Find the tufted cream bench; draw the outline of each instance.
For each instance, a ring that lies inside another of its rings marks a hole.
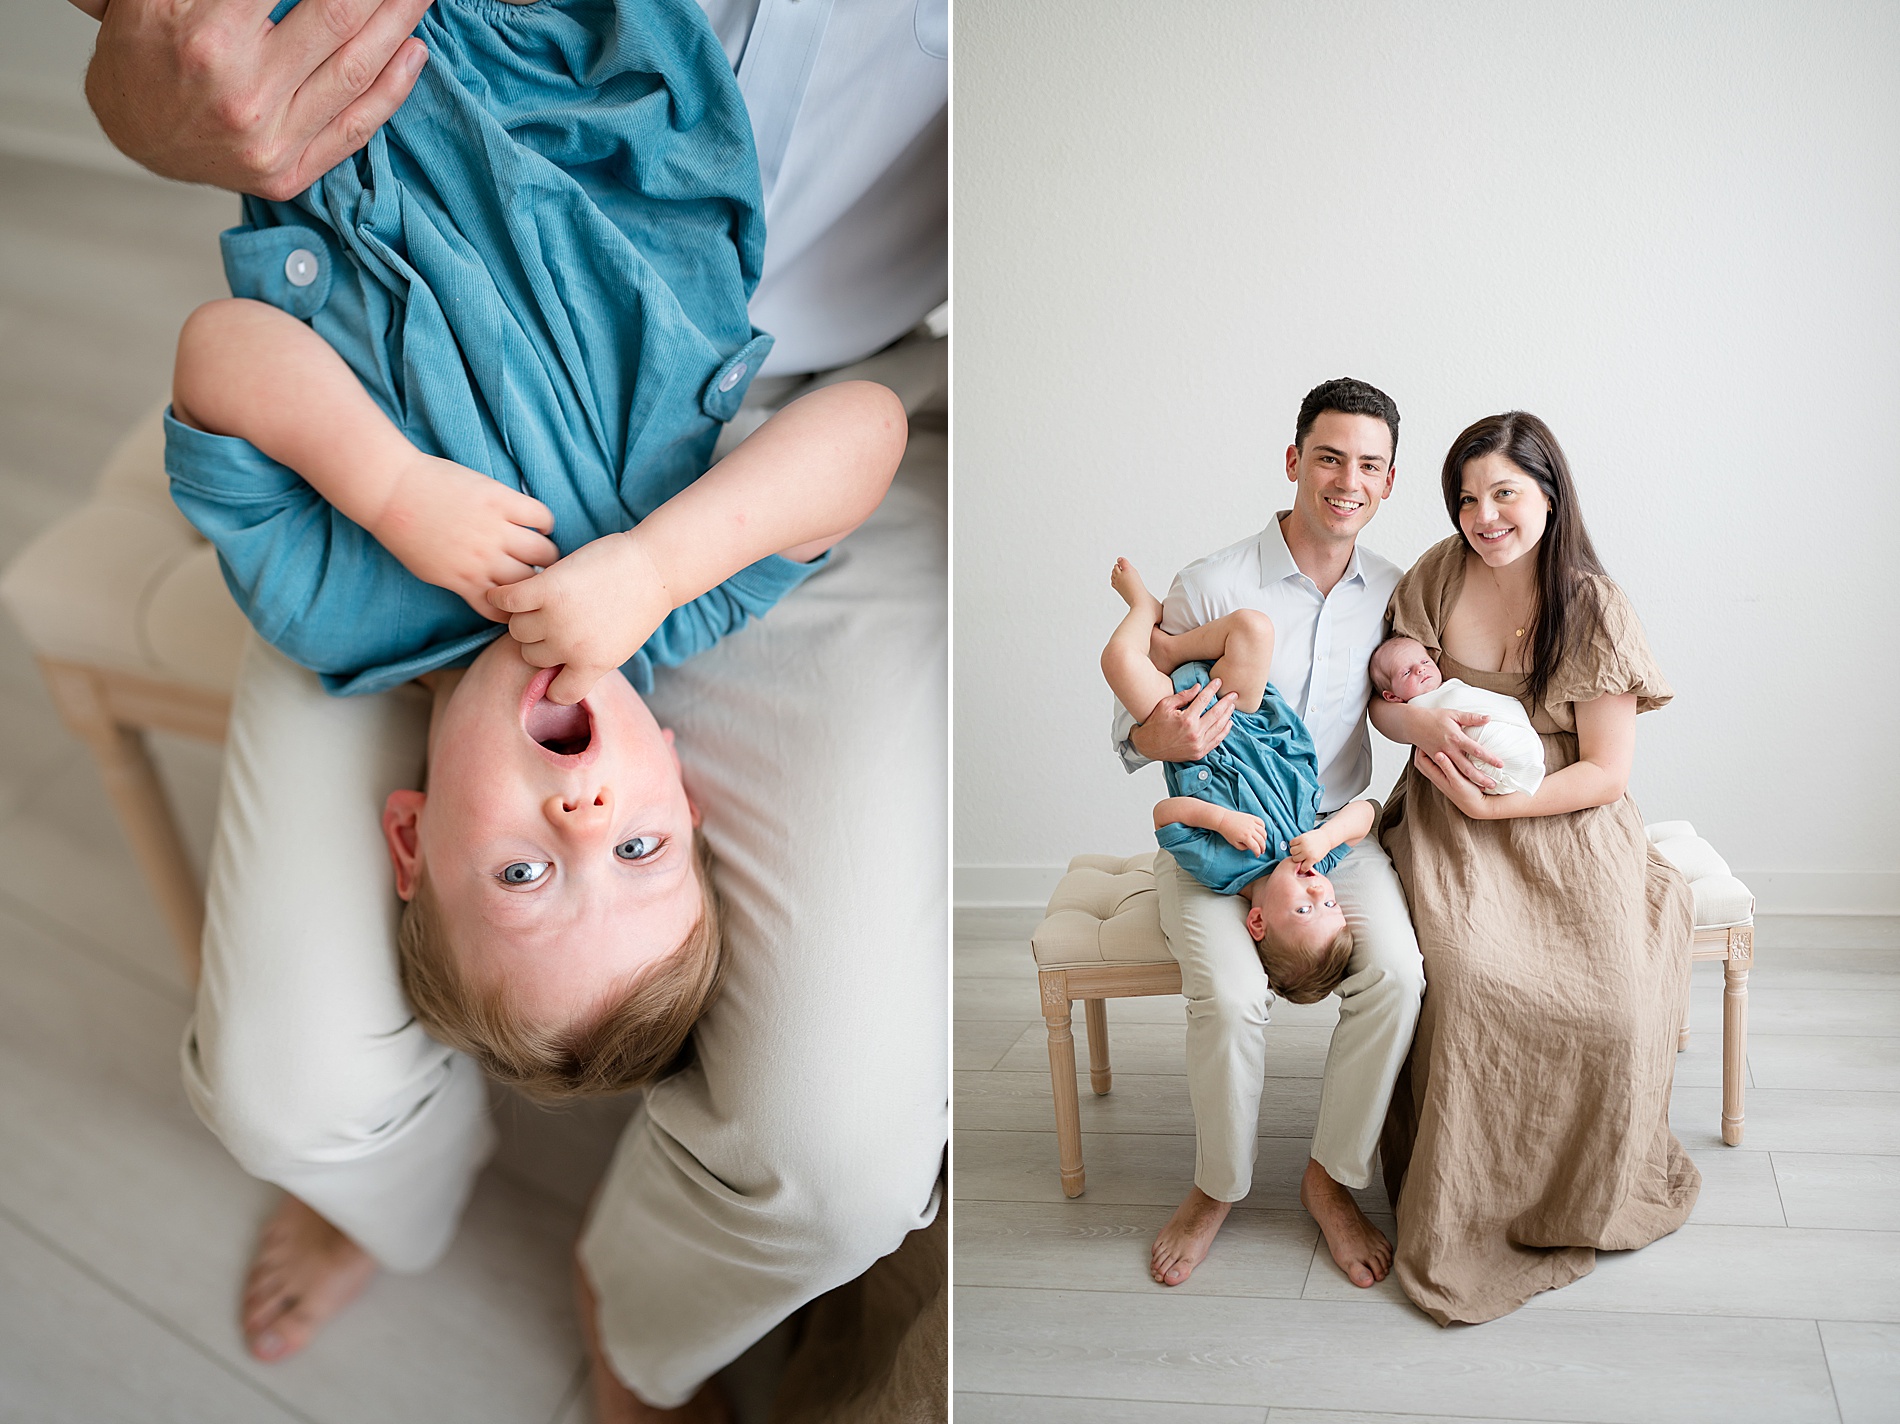
[[[1106,999],[1181,993],[1180,973],[1160,928],[1153,853],[1127,857],[1084,855],[1072,859],[1031,939],[1048,1039],[1062,1187],[1069,1198],[1084,1191],[1076,1060],[1071,1018],[1073,1000],[1084,1001],[1092,1088],[1100,1096],[1112,1089],[1105,1003]],[[1688,822],[1667,822],[1646,828],[1653,845],[1689,879],[1695,900],[1695,928],[1691,958],[1725,960],[1722,1137],[1727,1144],[1740,1145],[1743,1131],[1747,978],[1752,959],[1753,896]],[[1679,1037],[1679,1049],[1688,1045],[1686,1022]]]
[[[179,831],[144,741],[145,731],[157,730],[214,742],[222,740],[247,625],[223,584],[214,552],[174,507],[164,469],[161,406],[148,413],[110,456],[87,503],[41,532],[0,574],[0,597],[30,642],[63,721],[91,752],[138,863],[180,952],[189,979],[196,980],[204,904]]]

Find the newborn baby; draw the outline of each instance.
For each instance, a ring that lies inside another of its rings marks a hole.
[[[1502,767],[1485,769],[1496,783],[1486,794],[1535,793],[1546,775],[1542,743],[1521,703],[1510,696],[1474,687],[1457,679],[1446,681],[1423,645],[1409,637],[1395,636],[1382,643],[1370,661],[1371,680],[1385,700],[1429,708],[1481,714],[1491,718],[1486,724],[1464,729],[1480,745],[1503,761]]]

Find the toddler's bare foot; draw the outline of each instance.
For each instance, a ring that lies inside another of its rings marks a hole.
[[[1158,1283],[1173,1287],[1185,1282],[1206,1256],[1217,1232],[1231,1210],[1231,1204],[1214,1199],[1195,1186],[1158,1234],[1151,1250],[1151,1276]]]
[[[1392,1245],[1366,1217],[1347,1188],[1332,1179],[1316,1161],[1309,1159],[1300,1188],[1300,1201],[1319,1224],[1333,1259],[1349,1280],[1360,1288],[1369,1288],[1388,1275],[1392,1259]]]
[[[307,1346],[327,1320],[351,1302],[375,1275],[376,1263],[363,1249],[299,1199],[287,1194],[263,1229],[245,1285],[242,1307],[242,1327],[248,1349],[256,1358],[269,1362],[284,1359]]]
[[[1162,615],[1162,604],[1150,593],[1133,565],[1125,558],[1117,558],[1111,572],[1111,585],[1133,610],[1150,614],[1149,623],[1159,623]]]

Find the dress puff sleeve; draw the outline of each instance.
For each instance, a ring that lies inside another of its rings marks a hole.
[[[1588,576],[1586,586],[1596,597],[1599,612],[1593,628],[1587,626],[1554,672],[1545,699],[1545,709],[1566,731],[1575,728],[1572,704],[1607,696],[1635,693],[1638,713],[1654,710],[1668,704],[1674,696],[1653,657],[1641,625],[1626,593],[1605,575]]]
[[[1396,585],[1387,608],[1388,635],[1415,638],[1436,658],[1442,653],[1441,640],[1445,617],[1456,594],[1456,584],[1461,584],[1465,544],[1461,535],[1455,535],[1426,550]]]

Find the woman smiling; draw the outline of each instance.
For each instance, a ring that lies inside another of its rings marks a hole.
[[[1484,795],[1487,768],[1419,750],[1385,814],[1381,835],[1403,882],[1424,958],[1427,989],[1413,1051],[1397,1082],[1381,1147],[1397,1219],[1396,1275],[1409,1296],[1439,1323],[1488,1321],[1591,1271],[1596,1249],[1636,1249],[1685,1221],[1699,1191],[1700,1175],[1667,1126],[1675,1044],[1686,1006],[1693,903],[1685,880],[1648,846],[1641,815],[1627,793],[1637,715],[1671,700],[1625,594],[1603,573],[1585,529],[1563,451],[1541,420],[1520,411],[1476,422],[1455,440],[1442,472],[1446,507],[1460,533],[1431,548],[1397,586],[1388,611],[1393,631],[1420,641],[1450,678],[1521,699],[1542,739],[1549,774],[1534,794]],[[1374,700],[1373,720],[1389,736],[1417,745],[1428,739],[1424,711]]]

